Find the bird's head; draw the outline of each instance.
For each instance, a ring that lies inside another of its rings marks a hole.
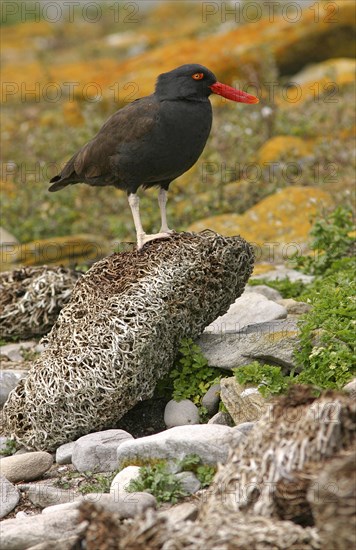
[[[212,72],[204,66],[197,64],[185,64],[169,72],[159,75],[156,85],[155,94],[162,100],[188,99],[205,101],[213,93],[224,97],[233,101],[252,104],[259,102],[259,99],[252,95],[234,88],[225,84],[220,83]]]

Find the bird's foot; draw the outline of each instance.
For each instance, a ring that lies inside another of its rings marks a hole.
[[[173,231],[169,230],[169,232],[161,232],[154,234],[145,234],[145,233],[137,235],[137,246],[138,250],[141,250],[146,243],[155,240],[171,238]]]
[[[163,233],[172,235],[172,234],[176,233],[176,231],[168,228],[168,227],[161,226],[159,233]]]

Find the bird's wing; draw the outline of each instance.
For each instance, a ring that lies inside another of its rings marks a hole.
[[[155,101],[148,97],[136,101],[119,110],[110,117],[100,130],[97,135],[80,150],[74,160],[74,169],[78,176],[83,176],[87,178],[99,177],[108,172],[110,157],[118,155],[121,146],[134,142],[150,132],[154,126],[158,115],[159,107]]]

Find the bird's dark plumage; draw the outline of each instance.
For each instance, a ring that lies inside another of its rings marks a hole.
[[[200,65],[192,64],[182,66],[170,72],[160,75],[157,80],[155,91],[152,95],[136,100],[113,114],[102,127],[94,138],[82,147],[67,163],[60,174],[51,179],[50,191],[57,191],[69,185],[82,182],[94,186],[114,186],[127,192],[129,196],[135,194],[139,187],[159,186],[163,190],[167,190],[171,182],[190,168],[197,160],[202,152],[210,132],[212,121],[212,112],[209,96],[214,92],[239,102],[248,100],[233,98],[235,90],[225,85],[231,95],[226,95],[223,88],[211,71]],[[138,210],[138,199],[130,201],[140,247],[139,233],[147,238],[145,242],[150,239],[144,233],[140,222]],[[165,195],[161,194],[159,199],[162,217],[162,229],[165,234],[169,231],[165,221]]]

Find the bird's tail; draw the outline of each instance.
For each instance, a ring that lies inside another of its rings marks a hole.
[[[67,178],[62,179],[62,178],[61,174],[58,175],[54,176],[50,181],[51,185],[48,190],[52,192],[58,191],[69,185],[72,183],[68,181]]]
[[[52,192],[58,191],[69,185],[77,183],[81,181],[77,174],[75,170],[74,164],[77,154],[75,154],[67,163],[60,173],[53,177],[50,181],[51,185],[48,190]]]

